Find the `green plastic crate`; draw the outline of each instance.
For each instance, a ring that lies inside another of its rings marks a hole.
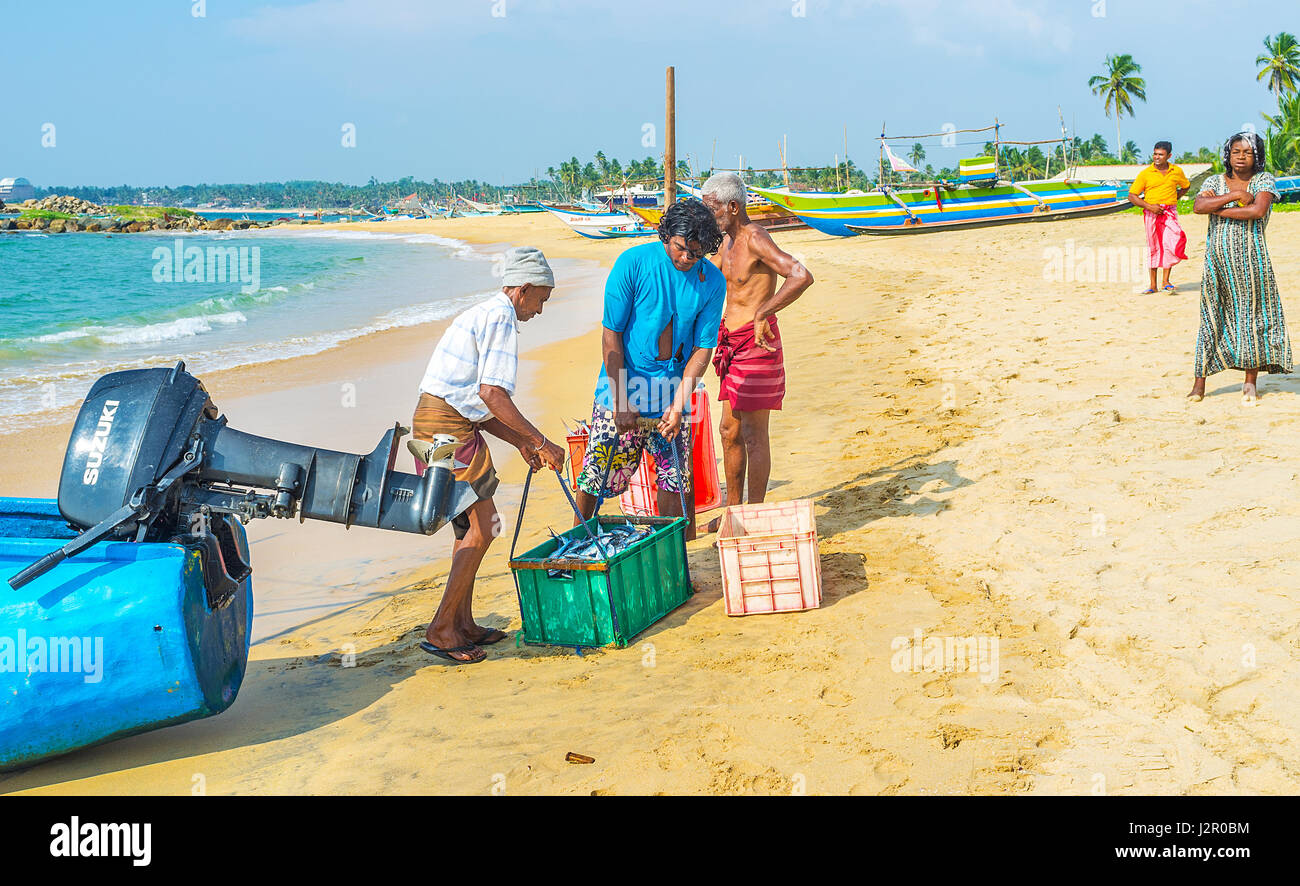
[[[607,561],[595,563],[579,561],[545,561],[559,544],[554,538],[510,561],[516,584],[523,624],[522,639],[524,643],[581,647],[626,646],[640,633],[686,601],[694,593],[688,578],[685,542],[686,518],[599,516],[587,522],[594,532],[597,525],[646,524],[657,527],[653,533]],[[572,578],[551,578],[546,570],[557,568],[571,569]],[[576,525],[560,537],[586,537],[587,529]]]

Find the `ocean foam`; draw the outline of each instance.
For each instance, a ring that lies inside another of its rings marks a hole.
[[[246,316],[238,310],[224,313],[179,318],[171,321],[140,326],[112,326],[108,327],[92,326],[34,337],[25,340],[37,343],[50,344],[92,338],[107,344],[151,344],[211,332],[215,325],[230,325],[247,322]]]

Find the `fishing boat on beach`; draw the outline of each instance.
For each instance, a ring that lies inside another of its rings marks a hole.
[[[1031,221],[1052,221],[1110,213],[1124,209],[1130,205],[1114,186],[1068,179],[1063,180],[1017,183],[991,180],[986,184],[933,183],[930,187],[897,189],[886,185],[870,192],[820,193],[794,193],[781,189],[754,189],[786,208],[807,225],[825,233],[840,236],[863,234],[907,234]]]
[[[547,204],[542,204],[544,209],[551,215],[561,221],[577,233],[591,239],[610,239],[645,236],[656,233],[655,228],[643,224],[641,220],[631,216],[624,212],[594,211],[574,209],[560,209]]]
[[[890,152],[882,131],[880,184],[871,191],[851,190],[843,192],[795,192],[787,188],[750,188],[764,197],[785,208],[816,230],[838,236],[865,234],[908,234],[1036,221],[1053,221],[1104,214],[1129,208],[1128,196],[1111,184],[1081,180],[1066,174],[1063,178],[1018,182],[1000,176],[998,155],[1001,142],[995,134],[993,155],[960,160],[957,179],[890,184],[885,181],[886,155],[893,171],[915,171]],[[1016,142],[1008,144],[1048,144],[1044,142]],[[999,123],[987,128],[997,133]]]
[[[772,202],[766,198],[752,193],[747,202],[746,211],[751,220],[768,230],[783,230],[800,229],[808,226],[789,210]],[[629,214],[636,216],[652,227],[657,227],[665,210],[662,206],[653,207],[631,206],[626,208]],[[677,187],[694,198],[702,198],[702,192],[699,188],[679,182]]]
[[[472,200],[458,194],[455,199],[459,201],[475,214],[482,215],[501,215],[503,211],[503,207],[501,203],[489,203]]]
[[[1275,184],[1280,196],[1281,202],[1291,202],[1300,201],[1300,175],[1292,176],[1279,177],[1275,179]]]

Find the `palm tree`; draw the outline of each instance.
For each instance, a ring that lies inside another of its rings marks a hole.
[[[1300,47],[1295,36],[1287,32],[1281,32],[1274,37],[1265,37],[1264,43],[1267,53],[1257,56],[1256,63],[1262,66],[1256,81],[1263,81],[1267,78],[1268,88],[1280,100],[1284,94],[1296,91],[1297,83],[1300,79]]]
[[[923,145],[919,142],[914,144],[907,155],[910,165],[920,170],[921,165],[926,158],[926,154]]]
[[[1120,159],[1125,162],[1137,162],[1140,152],[1140,148],[1132,139],[1125,143],[1121,153]]]
[[[1280,98],[1277,115],[1263,115],[1269,125],[1265,134],[1267,155],[1269,166],[1275,171],[1285,173],[1290,172],[1295,166],[1300,165],[1300,92],[1293,92]]]
[[[1105,74],[1093,76],[1089,80],[1089,86],[1094,94],[1104,98],[1104,109],[1108,118],[1113,112],[1116,122],[1117,146],[1123,144],[1120,131],[1120,120],[1124,113],[1134,117],[1132,99],[1137,98],[1145,103],[1145,79],[1138,76],[1142,67],[1128,54],[1108,56],[1106,61],[1108,68]]]
[[[1038,146],[1030,146],[1025,155],[1026,169],[1027,177],[1034,178],[1038,178],[1045,174],[1046,170],[1046,157]]]

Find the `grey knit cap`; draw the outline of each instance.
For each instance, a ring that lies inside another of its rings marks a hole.
[[[554,275],[541,249],[529,246],[514,247],[507,251],[504,274],[504,286],[515,287],[528,283],[536,286],[555,287]]]

